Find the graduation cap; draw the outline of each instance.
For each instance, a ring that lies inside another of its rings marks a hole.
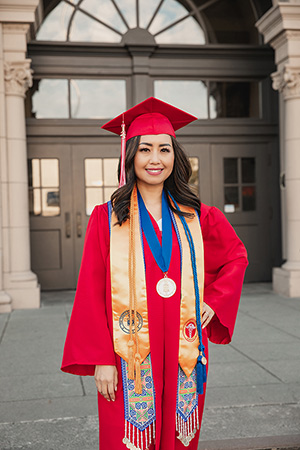
[[[152,97],[151,97],[136,105],[103,125],[102,128],[117,134],[121,136],[121,167],[119,188],[126,184],[125,169],[125,161],[126,141],[134,136],[149,135],[167,134],[175,137],[175,131],[185,126],[198,118],[167,103]]]

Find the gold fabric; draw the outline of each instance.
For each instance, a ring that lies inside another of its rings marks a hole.
[[[130,339],[130,334],[123,331],[120,326],[120,321],[122,314],[129,310],[130,283],[129,282],[129,220],[122,224],[122,226],[116,225],[117,218],[112,210],[111,225],[110,259],[111,277],[111,286],[113,321],[113,327],[114,347],[117,354],[128,363],[128,343]],[[133,192],[134,199],[135,229],[136,269],[136,279],[132,281],[135,282],[138,305],[137,311],[142,317],[143,324],[138,333],[139,339],[139,353],[141,357],[141,363],[146,358],[150,351],[150,347],[148,325],[148,317],[146,287],[142,244],[141,239],[136,187]]]
[[[129,219],[122,226],[116,225],[117,219],[112,210],[111,227],[110,257],[111,271],[111,285],[113,320],[113,329],[114,347],[117,354],[128,363],[128,343],[131,335],[124,328],[122,318],[127,317],[128,323],[130,282],[129,277]],[[179,356],[179,363],[186,375],[190,376],[192,371],[196,364],[199,353],[198,347],[199,341],[196,325],[195,298],[194,283],[189,245],[179,217],[174,214],[181,241],[182,261],[181,290],[180,333]],[[146,287],[144,261],[136,187],[133,191],[134,219],[135,235],[136,279],[132,280],[136,287],[136,294],[138,301],[137,312],[142,318],[142,325],[138,332],[139,346],[139,353],[143,362],[150,350]],[[204,263],[202,233],[197,215],[193,209],[180,206],[181,211],[194,212],[194,218],[186,219],[193,238],[196,254],[198,281],[201,303],[203,299],[204,273]]]
[[[197,327],[196,322],[195,297],[194,283],[192,267],[189,244],[187,240],[183,226],[179,217],[174,214],[180,237],[181,242],[182,260],[181,287],[180,331],[179,359],[179,363],[185,374],[189,377],[196,364],[199,353],[198,347],[199,345],[199,338],[196,328],[194,330],[194,335],[189,340],[188,331],[189,325]],[[204,280],[204,258],[202,234],[199,220],[194,210],[180,205],[180,209],[185,212],[194,213],[194,219],[185,218],[193,238],[196,256],[198,282],[200,298],[200,309],[202,312]]]

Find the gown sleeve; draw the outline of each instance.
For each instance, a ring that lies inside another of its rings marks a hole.
[[[73,308],[66,338],[61,370],[75,375],[94,375],[95,365],[116,365],[112,337],[108,325],[106,306],[106,291],[107,265],[109,250],[109,230],[107,205],[96,206],[92,213],[87,228],[81,265]]]
[[[215,311],[215,315],[207,327],[208,337],[212,343],[220,344],[228,344],[231,340],[235,324],[239,303],[245,271],[248,264],[246,249],[234,230],[221,211],[214,207],[207,208],[207,212],[204,211],[204,216],[202,227],[204,246],[205,276],[204,301]]]

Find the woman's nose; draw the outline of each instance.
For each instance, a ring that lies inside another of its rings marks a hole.
[[[150,163],[151,162],[156,164],[160,162],[160,156],[158,151],[154,150],[151,153]]]

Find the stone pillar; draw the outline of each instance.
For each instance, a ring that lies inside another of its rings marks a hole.
[[[12,308],[12,304],[11,297],[5,292],[4,287],[3,273],[4,271],[4,256],[3,247],[4,243],[3,228],[6,224],[4,222],[4,215],[5,205],[7,198],[7,175],[6,166],[7,168],[6,159],[6,122],[5,95],[4,72],[3,46],[2,31],[2,24],[0,24],[0,171],[1,169],[0,176],[0,313],[10,312]]]
[[[273,88],[279,91],[282,98],[281,106],[283,110],[280,116],[284,118],[282,142],[282,163],[281,172],[284,176],[284,181],[282,201],[284,202],[285,216],[282,217],[285,235],[283,240],[286,246],[283,250],[286,261],[281,267],[273,269],[273,290],[288,297],[300,297],[300,291],[300,158],[300,28],[300,0],[285,2],[274,0],[274,5],[256,24],[259,30],[264,36],[265,42],[270,44],[275,50],[275,59],[278,71],[272,74]]]
[[[132,106],[144,100],[151,95],[152,87],[149,83],[150,59],[151,56],[155,50],[156,44],[154,37],[146,30],[138,28],[130,29],[123,37],[122,42],[127,48],[132,58],[132,71],[133,75],[132,80]],[[136,44],[138,43],[143,45]]]
[[[30,270],[30,246],[29,223],[28,196],[27,153],[24,101],[26,90],[32,85],[32,75],[30,67],[30,60],[26,59],[28,24],[4,23],[2,27],[3,47],[3,66],[5,93],[5,108],[4,112],[5,118],[5,138],[1,152],[5,165],[3,169],[2,184],[3,213],[2,226],[4,260],[3,275],[3,282],[5,291],[12,300],[12,309],[23,308],[34,308],[40,306],[40,288],[38,284],[36,275]]]

